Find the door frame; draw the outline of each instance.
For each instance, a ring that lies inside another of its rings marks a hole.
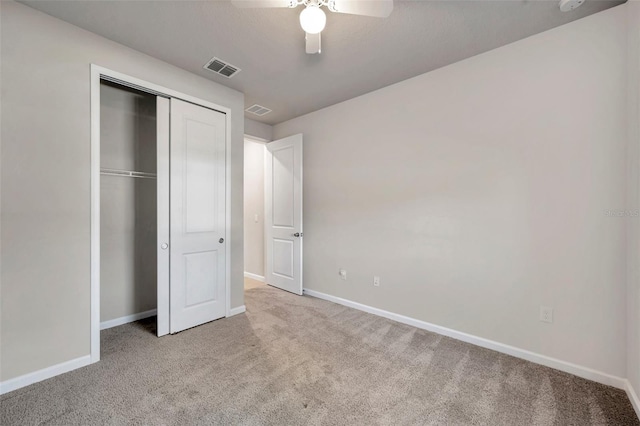
[[[265,245],[264,243],[262,248],[263,252],[263,264],[265,268],[262,273],[262,276],[247,271],[246,264],[246,259],[243,258],[243,278],[250,278],[257,281],[265,283],[266,281],[266,258]],[[243,143],[247,141],[263,145],[266,154],[266,146],[270,141],[270,140],[245,133],[243,139]],[[263,196],[265,195],[264,174],[264,169],[266,160],[263,154],[262,164],[263,168]],[[246,202],[244,190],[244,174],[243,177],[243,214]],[[263,241],[266,231],[266,224],[265,222],[262,230],[263,236]],[[245,164],[246,153],[243,149],[243,169]],[[264,223],[264,210],[266,206],[266,200],[262,207],[263,211],[262,215]],[[245,234],[243,235],[243,243],[246,248]]]
[[[231,212],[231,109],[227,107],[192,96],[131,76],[105,68],[95,64],[90,65],[90,125],[91,129],[90,140],[91,161],[90,174],[91,189],[90,222],[91,233],[90,246],[90,287],[90,353],[91,363],[99,362],[100,358],[100,81],[103,79],[159,96],[175,98],[224,113],[226,122],[225,185],[225,237],[226,243],[225,257],[226,317],[231,316],[230,298],[231,284],[230,269],[231,259],[231,228],[230,224]],[[165,288],[167,298],[170,292]]]
[[[267,178],[267,171],[273,166],[271,165],[273,156],[269,148],[269,144],[300,137],[301,141],[300,150],[301,148],[300,159],[300,189],[301,193],[300,202],[300,230],[296,232],[303,233],[304,229],[304,165],[304,138],[302,133],[298,133],[275,140],[265,143],[264,172],[264,262],[265,268],[264,273],[265,283],[281,289],[284,291],[291,291],[269,284],[269,254],[270,237],[272,234],[272,229],[268,219],[272,219],[272,205],[273,189],[270,182],[271,176]],[[300,265],[299,269],[300,279],[300,296],[304,295],[304,240],[300,236]],[[291,293],[298,294],[296,291]]]

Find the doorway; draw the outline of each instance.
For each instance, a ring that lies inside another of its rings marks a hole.
[[[303,295],[303,199],[302,146],[303,136],[299,134],[271,142],[245,137],[244,178],[244,246],[245,268],[245,291],[258,287],[265,284],[299,295]]]
[[[264,171],[266,144],[266,140],[245,136],[244,145],[244,263],[244,289],[247,290],[265,285],[265,269],[264,214],[265,198]]]

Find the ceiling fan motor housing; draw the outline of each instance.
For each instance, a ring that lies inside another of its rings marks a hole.
[[[326,24],[326,15],[323,9],[325,6],[331,12],[354,15],[382,18],[388,17],[393,9],[394,0],[230,0],[237,8],[295,8],[299,6],[305,6],[300,15],[300,25],[306,34],[305,51],[309,54],[316,54],[321,52],[321,33],[324,29]]]
[[[560,0],[559,7],[562,12],[567,12],[571,11],[575,9],[584,3],[585,0]]]

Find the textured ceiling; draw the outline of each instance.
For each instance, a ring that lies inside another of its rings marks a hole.
[[[226,1],[25,1],[23,3],[78,26],[184,69],[245,93],[246,107],[258,103],[274,111],[260,118],[248,113],[247,117],[270,124],[284,121],[438,68],[623,3],[615,0],[589,0],[574,12],[560,13],[557,1],[538,0],[470,1],[395,1],[394,13],[384,19],[329,13],[326,28],[322,35],[322,55],[307,55],[304,51],[304,34],[299,25],[298,16],[301,9],[238,9]],[[243,70],[230,80],[201,68],[214,55],[239,67]]]

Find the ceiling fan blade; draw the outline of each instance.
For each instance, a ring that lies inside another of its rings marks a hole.
[[[334,12],[359,15],[366,16],[386,18],[390,15],[393,9],[393,0],[332,0],[329,4],[329,8]]]
[[[321,33],[313,34],[306,33],[306,38],[305,36],[306,44],[306,54],[317,54],[321,53]]]
[[[289,0],[232,0],[232,4],[238,8],[279,8],[292,7],[292,2]]]

